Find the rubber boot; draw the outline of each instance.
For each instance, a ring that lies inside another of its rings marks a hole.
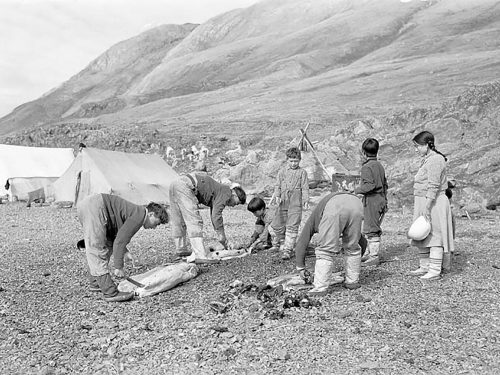
[[[380,239],[379,237],[376,237],[368,239],[368,255],[365,260],[366,261],[361,262],[363,267],[370,266],[378,266],[380,263],[379,255],[380,243]]]
[[[108,302],[120,302],[127,301],[133,298],[135,292],[119,292],[116,285],[112,279],[110,273],[104,275],[96,277],[97,282],[99,285],[104,295],[104,300]]]
[[[311,295],[321,296],[326,294],[331,283],[331,279],[333,266],[333,262],[330,260],[321,258],[317,259],[315,264],[314,281],[314,288],[307,293]]]
[[[281,252],[281,259],[286,260],[291,259],[294,254],[294,250],[297,236],[297,233],[293,232],[292,233],[286,232],[284,244],[283,249]]]
[[[89,274],[88,273],[89,285],[89,291],[94,292],[100,292],[101,290],[101,289],[98,283],[97,278]]]
[[[189,256],[192,252],[187,249],[186,241],[186,237],[174,237],[174,242],[176,250],[176,255],[181,258]]]
[[[419,268],[415,270],[409,272],[410,277],[411,276],[421,276],[425,275],[428,271],[429,267],[429,255],[430,249],[428,248],[419,248]]]
[[[279,250],[283,248],[284,239],[281,234],[277,234],[273,235],[271,240],[272,244],[272,245],[270,249],[272,251],[281,251]]]
[[[356,289],[360,287],[359,280],[361,268],[361,254],[357,255],[345,255],[345,280],[344,284],[345,288],[350,289]]]
[[[203,241],[203,237],[190,237],[190,241],[193,252],[185,259],[189,263],[204,264],[208,264],[219,263],[219,259],[213,257],[207,250],[204,245]]]
[[[451,257],[452,253],[450,252],[445,252],[443,255],[442,269],[442,273],[447,273],[451,272],[452,265],[451,264]]]
[[[368,242],[365,236],[362,234],[359,239],[358,243],[361,248],[361,254],[362,258],[361,260],[363,261],[367,259],[368,259],[369,253]]]
[[[440,279],[441,275],[441,271],[443,260],[443,247],[430,247],[429,267],[428,272],[424,275],[419,278],[422,280],[431,281]]]

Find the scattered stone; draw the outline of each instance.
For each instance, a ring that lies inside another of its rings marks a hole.
[[[288,360],[292,357],[291,356],[286,350],[278,350],[276,353],[276,358],[279,360]]]
[[[218,326],[215,326],[211,327],[211,329],[217,332],[228,332],[228,328],[227,327],[216,325]]]
[[[371,302],[371,297],[366,297],[360,294],[356,296],[356,301],[365,303],[367,302]]]
[[[230,285],[231,288],[235,288],[243,286],[243,282],[237,279],[233,281]]]

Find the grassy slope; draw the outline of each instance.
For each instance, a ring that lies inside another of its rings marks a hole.
[[[107,304],[87,290],[82,256],[73,247],[82,234],[74,209],[59,210],[48,207],[25,208],[22,204],[0,205],[1,240],[0,245],[0,366],[4,373],[107,373],[111,372],[160,374],[235,373],[404,373],[413,374],[436,373],[448,374],[465,373],[495,374],[500,368],[498,339],[500,331],[499,270],[491,266],[497,264],[498,216],[472,220],[458,218],[457,251],[453,272],[438,282],[425,284],[404,274],[417,264],[415,249],[407,247],[405,231],[409,224],[409,213],[390,212],[385,223],[383,263],[379,268],[363,271],[361,281],[363,286],[358,292],[335,288],[332,294],[322,299],[323,307],[316,309],[287,310],[282,320],[263,319],[258,302],[252,297],[242,297],[227,314],[217,315],[207,305],[228,289],[228,285],[236,279],[260,285],[270,278],[293,270],[293,262],[283,263],[274,255],[267,252],[215,266],[204,267],[201,275],[182,286],[156,296],[123,304]],[[140,231],[129,246],[145,270],[172,258],[173,245],[167,227],[151,231]],[[252,229],[250,214],[242,209],[232,209],[225,214],[228,235],[237,239],[246,238]],[[220,333],[213,330],[215,326],[226,327],[228,332]],[[212,237],[213,231],[207,227],[207,235]],[[209,219],[203,210],[205,222]]]

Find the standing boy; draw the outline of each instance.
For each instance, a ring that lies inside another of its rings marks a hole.
[[[286,260],[291,258],[295,244],[302,215],[302,209],[307,210],[309,206],[309,192],[307,172],[299,166],[301,158],[301,152],[297,147],[293,147],[286,150],[287,165],[278,172],[274,193],[270,205],[274,202],[278,205],[278,209],[271,225],[276,234],[275,242],[272,247],[279,247],[282,259]]]
[[[210,207],[211,220],[219,241],[220,250],[233,247],[231,243],[227,240],[224,227],[222,212],[227,205],[231,207],[241,204],[245,204],[246,195],[243,189],[238,186],[231,188],[216,181],[204,173],[192,173],[183,175],[180,179],[173,181],[170,187],[171,219],[171,230],[178,256],[187,256],[187,262],[210,263],[218,262],[217,258],[213,259],[203,243],[203,221],[198,208],[198,203]],[[186,231],[190,241],[193,252],[188,252],[186,248]]]
[[[384,168],[377,159],[379,147],[379,142],[373,138],[368,138],[363,142],[361,151],[363,162],[361,170],[361,179],[360,183],[355,189],[355,193],[363,195],[364,217],[363,230],[363,234],[367,239],[368,243],[368,247],[362,259],[362,266],[368,266],[379,265],[380,238],[382,233],[381,226],[382,221],[387,209],[387,182]]]
[[[315,249],[316,261],[314,275],[314,287],[309,293],[315,295],[322,295],[327,293],[329,286],[333,283],[332,276],[334,256],[343,250],[345,262],[345,279],[344,286],[349,289],[359,289],[359,280],[361,265],[361,228],[363,217],[363,209],[361,200],[354,195],[346,192],[332,193],[322,199],[315,208],[306,222],[299,237],[296,248],[296,267],[303,278],[305,271],[305,260],[308,245],[313,235],[317,232],[318,244]],[[339,237],[343,243],[341,247]]]
[[[264,200],[259,197],[254,197],[248,204],[247,208],[257,219],[255,223],[255,228],[254,232],[251,237],[249,247],[250,251],[255,249],[256,250],[261,250],[269,248],[272,246],[271,241],[271,235],[269,231],[269,227],[273,219],[274,215],[271,214],[265,204]]]
[[[165,206],[151,202],[145,207],[134,204],[115,195],[103,194],[97,194],[86,197],[77,207],[78,217],[83,227],[85,248],[90,275],[90,289],[102,291],[105,300],[109,302],[119,302],[128,300],[133,297],[133,293],[118,292],[116,285],[112,279],[107,266],[112,253],[113,254],[115,270],[114,274],[118,277],[124,277],[124,257],[127,253],[127,246],[131,239],[142,226],[146,229],[154,229],[160,224],[167,224],[168,216]]]

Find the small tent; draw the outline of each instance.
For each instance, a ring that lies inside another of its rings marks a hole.
[[[150,202],[169,203],[169,187],[172,181],[180,176],[158,155],[120,152],[103,150],[92,148],[84,148],[77,156],[71,165],[66,171],[52,186],[52,194],[56,202],[70,201],[76,204],[88,195],[100,193],[105,193],[117,195],[136,204],[146,204]]]
[[[74,160],[73,148],[54,148],[32,147],[0,144],[0,196],[10,194],[11,199],[15,197],[20,200],[27,200],[29,192],[39,189],[46,189],[49,185],[60,177]]]

